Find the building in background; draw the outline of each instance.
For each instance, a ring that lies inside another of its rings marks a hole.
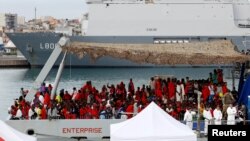
[[[60,25],[55,28],[55,33],[60,33],[70,36],[74,35],[73,34],[73,27],[68,26],[64,26]]]
[[[81,31],[82,35],[86,35],[87,34],[88,24],[88,13],[85,14],[84,13],[80,19],[81,23]]]
[[[6,53],[4,54],[9,55],[17,55],[17,49],[13,42],[10,40],[9,40],[5,46],[5,51]]]
[[[42,22],[49,22],[55,20],[55,18],[51,16],[44,16],[40,18]]]
[[[23,16],[18,16],[17,19],[17,24],[20,25],[25,25],[25,17]]]
[[[1,25],[0,27],[0,35],[1,37],[4,29]]]
[[[72,20],[66,19],[63,19],[59,20],[55,28],[54,32],[57,33],[61,33],[69,36],[76,35],[81,35],[81,27],[79,19],[70,19]]]
[[[0,13],[0,28],[4,29],[2,30],[11,31],[15,31],[17,28],[17,14],[4,13]]]
[[[0,35],[0,56],[2,56],[5,51],[3,41],[3,39]]]

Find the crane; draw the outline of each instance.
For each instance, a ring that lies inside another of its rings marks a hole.
[[[70,41],[70,40],[68,37],[64,36],[62,36],[55,47],[55,48],[46,62],[39,74],[34,82],[33,86],[32,87],[29,91],[29,94],[26,95],[26,100],[28,101],[32,101],[33,97],[32,93],[33,94],[35,94],[37,91],[37,87],[38,89],[47,77],[49,73],[54,65],[56,61],[62,52],[62,47],[69,45]],[[51,98],[52,100],[56,92],[61,76],[64,66],[65,59],[67,55],[67,51],[63,53],[65,54],[64,55],[60,64],[53,86],[51,94]]]

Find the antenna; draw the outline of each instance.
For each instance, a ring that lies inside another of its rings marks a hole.
[[[36,24],[36,14],[37,10],[35,6],[35,20],[34,18],[35,22]]]

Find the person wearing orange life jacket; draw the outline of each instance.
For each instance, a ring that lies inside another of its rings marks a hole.
[[[135,92],[135,90],[134,84],[132,79],[133,78],[131,78],[128,85],[128,92],[130,92],[133,96]]]
[[[140,101],[141,101],[141,94],[140,87],[137,87],[137,89],[135,93],[135,100]],[[131,94],[131,93],[130,92],[130,94]]]
[[[92,117],[92,119],[98,119],[99,117],[98,111],[96,107],[92,105],[90,111],[90,113]]]
[[[44,105],[45,105],[49,106],[50,104],[50,95],[47,91],[44,96]]]
[[[208,86],[208,85],[206,82],[202,87],[202,98],[204,103],[206,104],[208,101],[208,100],[210,93]]]
[[[85,107],[83,106],[82,106],[79,111],[80,119],[84,119],[86,117],[84,117],[87,112]]]
[[[224,94],[228,92],[227,83],[225,81],[222,85],[222,93]]]
[[[53,88],[51,84],[48,85],[48,91],[50,95]]]
[[[169,99],[173,101],[174,99],[175,101],[175,93],[176,95],[175,90],[176,92],[175,88],[176,90],[175,85],[172,78],[172,80],[168,79],[171,81],[168,81],[168,89]]]
[[[217,71],[218,77],[217,75],[218,83],[223,83],[224,82],[223,77],[223,70],[222,69],[218,69]]]
[[[45,105],[43,106],[41,106],[41,119],[43,120],[47,119],[47,111],[46,107],[48,106]]]
[[[155,93],[156,97],[161,98],[162,98],[162,80],[161,79],[157,79],[155,83]]]
[[[71,99],[72,99],[70,93],[69,95],[68,91],[65,91],[65,93],[63,97],[63,100],[68,101]]]
[[[134,107],[132,103],[130,103],[127,107],[126,111],[128,119],[132,118],[133,117],[134,109],[133,110]]]
[[[144,84],[141,90],[141,100],[142,104],[146,104],[148,102],[146,90],[145,92],[145,87]]]

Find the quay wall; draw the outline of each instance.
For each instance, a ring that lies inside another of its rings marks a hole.
[[[30,66],[28,62],[25,58],[11,57],[0,57],[0,68],[4,68],[15,67],[28,67]]]

